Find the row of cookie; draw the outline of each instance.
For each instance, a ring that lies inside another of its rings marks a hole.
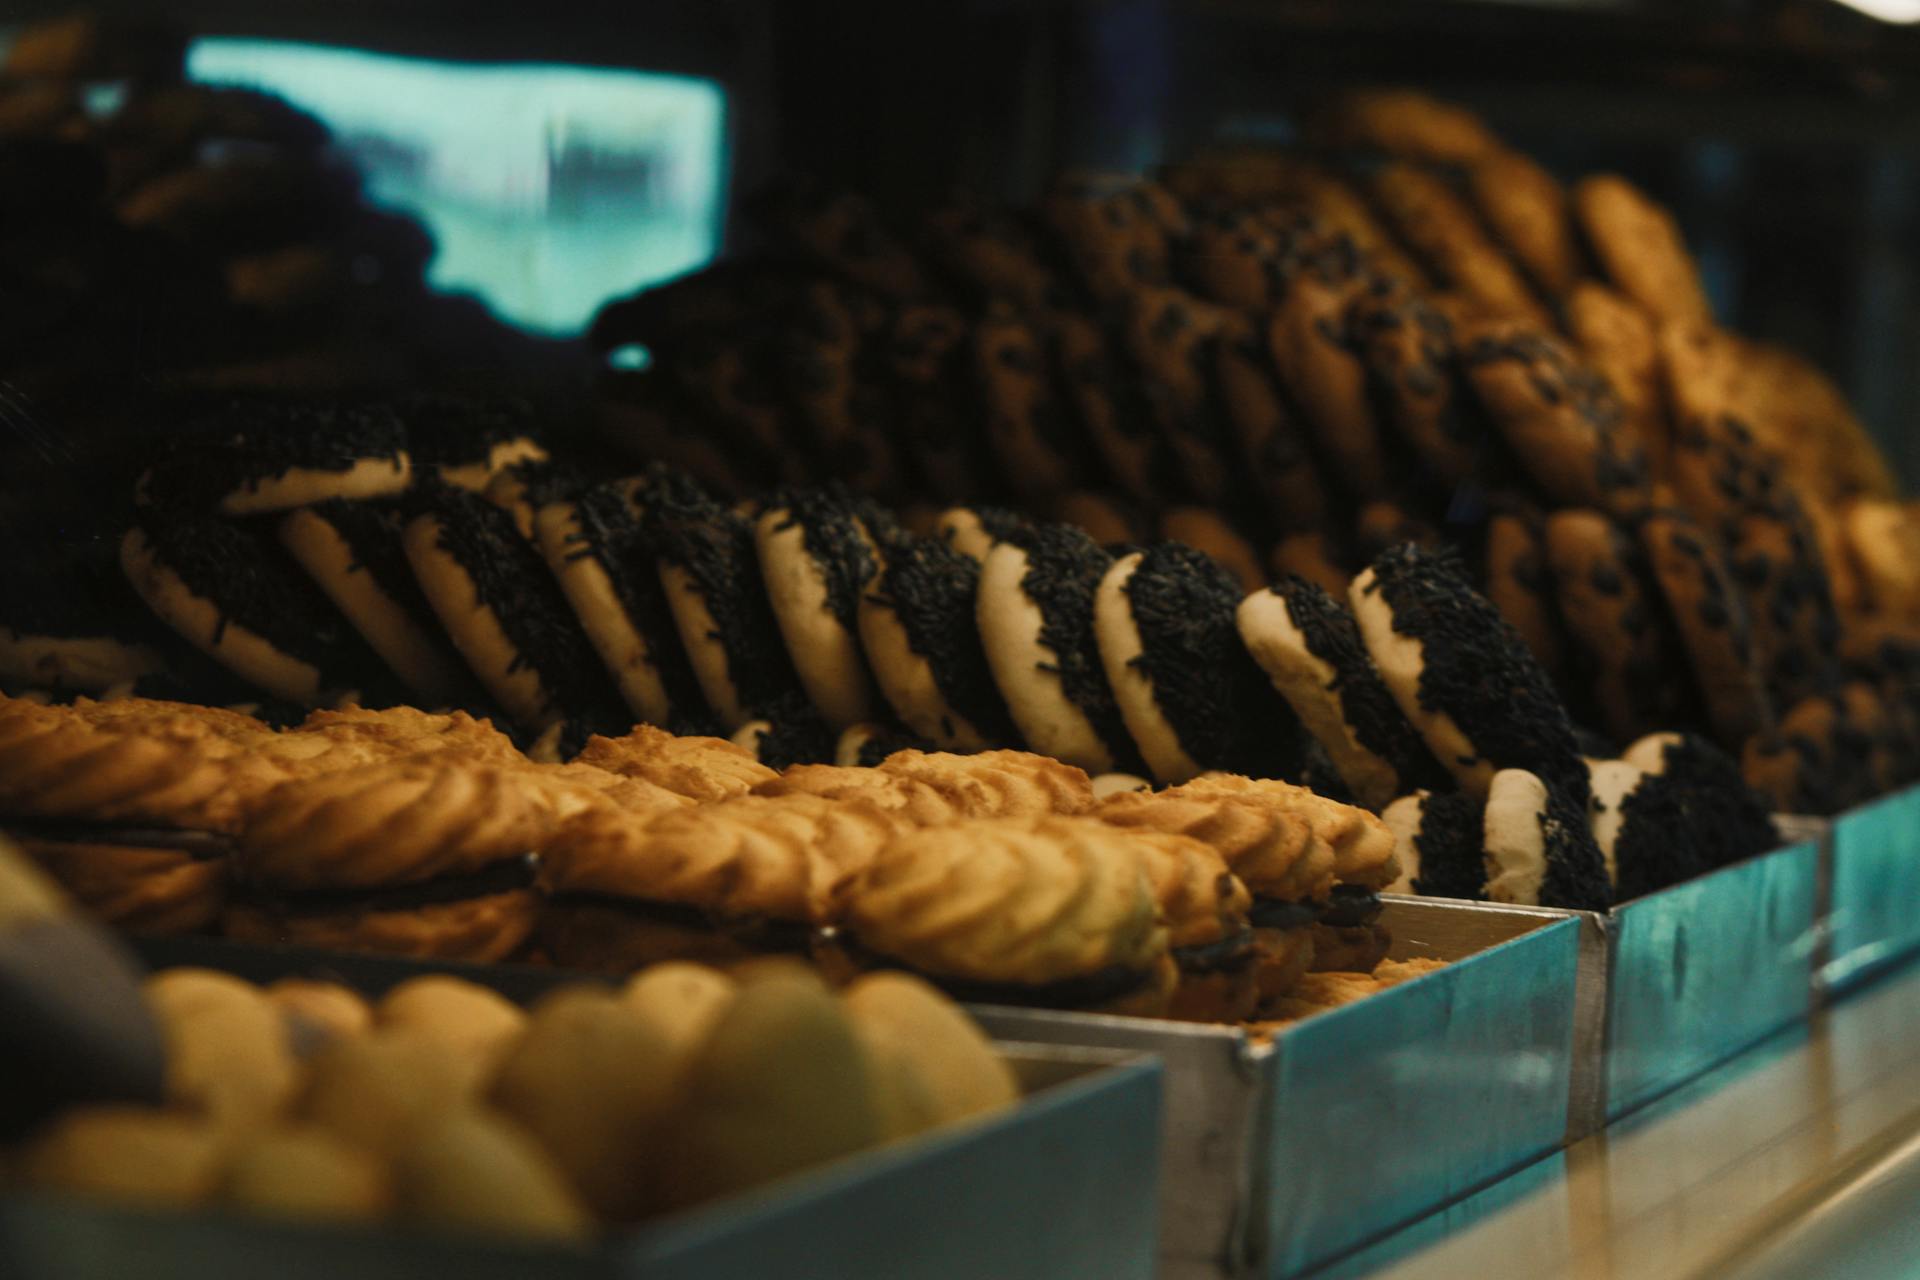
[[[899,752],[876,767],[800,766],[778,775],[733,744],[643,728],[619,740],[596,738],[573,764],[535,766],[480,721],[406,711],[319,712],[301,729],[276,735],[233,714],[129,699],[64,707],[0,704],[0,811],[21,845],[92,908],[123,928],[180,932],[213,925],[239,939],[489,960],[519,953],[530,938],[561,964],[625,971],[667,957],[724,960],[817,948],[822,927],[841,930],[828,954],[838,969],[904,964],[951,988],[1021,1003],[1063,1002],[1232,1019],[1283,996],[1309,965],[1368,971],[1385,950],[1372,892],[1393,877],[1392,840],[1375,817],[1288,784],[1217,775],[1160,793],[1097,794],[1084,772],[1043,757],[1005,751],[963,756]],[[964,884],[972,906],[962,929],[949,909]]]
[[[562,987],[525,1012],[486,988],[444,976],[411,979],[372,1003],[338,984],[289,979],[263,989],[211,969],[167,969],[145,980],[145,1022],[156,1024],[164,1050],[163,1075],[136,1096],[68,1108],[49,1116],[10,1153],[26,1187],[159,1209],[210,1207],[293,1220],[344,1222],[401,1221],[499,1236],[573,1238],[734,1193],[827,1161],[1016,1104],[1020,1093],[1013,1073],[967,1016],[926,985],[897,973],[863,978],[837,997],[803,966],[766,964],[733,978],[695,965],[656,966],[619,988]],[[55,1058],[59,1043],[20,1045],[20,1051]],[[74,1064],[96,1082],[99,1063]]]

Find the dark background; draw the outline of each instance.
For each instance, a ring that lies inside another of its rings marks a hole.
[[[1624,173],[1676,208],[1723,319],[1736,329],[1801,350],[1840,380],[1909,483],[1920,478],[1920,374],[1910,356],[1920,345],[1920,31],[1874,22],[1827,0],[885,0],[663,0],[616,6],[582,0],[417,0],[401,6],[382,0],[184,0],[169,10],[200,34],[275,36],[461,59],[615,64],[712,76],[729,88],[735,192],[782,170],[804,171],[867,191],[884,205],[908,209],[962,187],[1022,200],[1064,165],[1140,168],[1222,139],[1288,139],[1303,103],[1345,84],[1414,84],[1479,109],[1498,132],[1564,177],[1605,169]],[[65,11],[65,4],[9,5],[12,21]],[[152,5],[107,3],[96,10],[152,13]]]

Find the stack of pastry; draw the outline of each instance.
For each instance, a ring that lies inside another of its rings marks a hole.
[[[290,978],[261,989],[214,970],[170,969],[147,980],[145,1000],[166,1044],[164,1102],[99,1102],[58,1111],[7,1155],[22,1186],[150,1209],[213,1209],[307,1222],[411,1224],[499,1237],[574,1240],[753,1187],[864,1150],[1015,1105],[1020,1094],[1012,1071],[966,1015],[921,982],[892,973],[864,979],[837,996],[799,966],[763,966],[734,978],[691,964],[650,968],[619,988],[561,988],[525,1012],[487,989],[442,976],[411,979],[372,1003],[347,986]]]

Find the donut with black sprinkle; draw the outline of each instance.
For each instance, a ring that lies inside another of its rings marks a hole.
[[[379,701],[391,691],[391,677],[348,625],[271,543],[236,525],[204,516],[147,508],[121,542],[121,566],[133,588],[159,618],[207,656],[273,697],[310,707],[328,704],[344,693],[358,690],[367,701]]]
[[[1482,848],[1485,801],[1463,791],[1430,792],[1424,790],[1395,799],[1382,810],[1382,819],[1394,835],[1401,877],[1386,891],[1476,901],[1485,901],[1487,874]]]
[[[907,727],[946,751],[977,751],[1018,741],[1018,732],[995,682],[975,622],[975,601],[981,572],[979,563],[940,539],[902,537],[883,547],[883,569],[860,599],[859,632],[872,671],[883,695]]]
[[[1376,812],[1395,797],[1416,789],[1450,791],[1453,779],[1434,758],[1406,718],[1373,665],[1351,614],[1322,588],[1292,575],[1242,600],[1236,620],[1243,643],[1311,735],[1320,743],[1357,802]]]
[[[1589,823],[1586,768],[1576,762],[1581,771],[1578,797],[1525,769],[1509,768],[1496,771],[1489,787],[1482,828],[1486,870],[1486,896],[1489,901],[1605,912],[1614,901],[1605,863]]]
[[[422,393],[399,401],[393,408],[405,425],[409,450],[416,470],[452,485],[478,492],[484,491],[495,474],[516,463],[544,461],[550,456],[533,428],[531,407],[524,401],[511,398],[484,398],[443,393]]]
[[[1298,721],[1241,642],[1234,617],[1242,595],[1232,575],[1203,553],[1179,543],[1161,543],[1117,559],[1104,575],[1095,597],[1095,630],[1106,675],[1129,731],[1154,777],[1164,784],[1177,784],[1208,770],[1225,770],[1257,777],[1292,777],[1297,773],[1303,742]]]
[[[287,400],[261,396],[202,404],[184,413],[136,484],[136,501],[144,505],[160,504],[173,511],[238,516],[279,512],[333,498],[362,500],[394,496],[409,487],[414,472],[403,423],[391,409],[383,405]]]
[[[880,569],[880,549],[866,517],[879,515],[873,504],[857,500],[840,485],[823,488],[790,490],[773,497],[755,522],[754,537],[766,594],[803,690],[836,730],[873,718],[877,699],[858,636],[859,597]]]
[[[411,513],[402,536],[407,559],[429,604],[473,673],[513,721],[531,734],[562,727],[562,740],[592,732],[620,734],[631,721],[560,588],[533,546],[520,537],[509,514],[476,493],[436,483],[417,489],[407,501]]]
[[[1498,769],[1526,766],[1583,806],[1588,785],[1567,712],[1549,678],[1516,633],[1487,600],[1469,587],[1452,555],[1407,544],[1382,555],[1350,585],[1349,598],[1364,643],[1389,690],[1436,757],[1465,789],[1483,796]]]
[[[402,520],[391,504],[348,502],[336,499],[288,512],[276,529],[283,547],[424,707],[470,705],[476,692],[470,676],[448,642],[411,569],[401,542]]]
[[[991,550],[981,571],[976,604],[977,627],[992,673],[1029,748],[1094,773],[1142,771],[1143,765],[1106,679],[1095,634],[1093,598],[1113,558],[1079,528],[1055,523],[1016,531]]]
[[[755,551],[753,519],[712,499],[694,480],[680,473],[663,473],[634,488],[632,500],[641,509],[643,527],[676,628],[706,701],[728,731],[736,730],[800,686],[764,588]]]
[[[678,636],[632,494],[639,481],[618,481],[580,489],[574,496],[542,504],[535,517],[535,544],[632,714],[649,723],[667,727],[686,717],[703,718],[707,713],[704,697]]]

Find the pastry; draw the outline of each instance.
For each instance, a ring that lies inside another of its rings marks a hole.
[[[730,737],[731,742],[751,752],[759,763],[776,770],[803,763],[826,763],[835,758],[839,738],[823,720],[813,704],[796,691],[784,694],[760,708],[761,715],[737,728]]]
[[[592,1229],[592,1217],[533,1138],[511,1121],[478,1107],[455,1107],[427,1121],[396,1151],[392,1167],[396,1199],[402,1219],[425,1226],[483,1236],[566,1241],[587,1239]]]
[[[352,1145],[389,1160],[405,1152],[433,1122],[470,1104],[481,1086],[490,1060],[466,1059],[438,1040],[404,1031],[378,1031],[370,1035],[334,1040],[309,1060],[305,1082],[293,1116]]]
[[[19,1153],[17,1167],[25,1184],[43,1192],[109,1201],[146,1209],[185,1209],[208,1204],[217,1190],[224,1147],[222,1132],[204,1118],[173,1111],[122,1105],[101,1105],[71,1110],[57,1119]]]
[[[1386,461],[1367,388],[1367,372],[1349,322],[1350,306],[1377,286],[1352,241],[1342,235],[1314,248],[1297,262],[1267,323],[1266,340],[1271,361],[1334,479],[1356,498],[1380,497],[1387,489]]]
[[[884,723],[866,723],[851,726],[841,734],[835,745],[833,764],[842,767],[870,767],[879,765],[886,757],[903,750],[932,750],[932,744],[895,725]]]
[[[140,477],[135,494],[142,503],[159,503],[176,510],[237,516],[276,512],[329,499],[363,500],[395,496],[410,486],[413,476],[403,426],[390,410],[372,405],[344,406],[255,398],[228,402],[188,414],[187,421]]]
[[[375,1014],[375,1024],[382,1033],[401,1033],[431,1041],[459,1057],[480,1077],[491,1076],[500,1058],[526,1030],[527,1016],[521,1008],[491,989],[459,978],[434,973],[404,980],[381,997]]]
[[[1465,185],[1480,216],[1496,242],[1512,256],[1541,296],[1558,299],[1574,288],[1583,271],[1582,253],[1574,232],[1567,193],[1549,172],[1521,152],[1504,149],[1477,157],[1464,171]]]
[[[1131,844],[1144,865],[1168,932],[1169,949],[1180,976],[1167,1015],[1188,1021],[1239,1022],[1252,1016],[1261,997],[1261,972],[1255,957],[1261,946],[1250,919],[1255,903],[1246,886],[1231,873],[1219,852],[1201,841],[1184,835],[1138,830],[1131,833]]]
[[[252,985],[223,973],[197,969],[170,969],[152,976],[145,985],[146,999],[160,1026],[166,1048],[166,1098],[171,1105],[204,1116],[218,1128],[235,1132],[275,1118],[290,1104],[300,1078],[287,1028],[276,1006]]]
[[[1236,768],[1269,776],[1280,775],[1299,748],[1299,725],[1241,643],[1233,619],[1242,594],[1230,575],[1201,553],[1176,543],[1163,543],[1113,562],[1095,596],[1095,629],[1106,675],[1129,731],[1155,778],[1167,783],[1182,782],[1209,768]]]
[[[1424,790],[1395,799],[1382,811],[1382,820],[1394,834],[1396,854],[1401,872],[1388,891],[1476,901],[1485,900],[1488,874],[1483,849],[1485,800],[1463,791],[1432,792]]]
[[[834,800],[862,800],[909,825],[940,825],[967,818],[1084,814],[1095,805],[1089,777],[1080,769],[1045,756],[1003,749],[966,755],[910,750],[895,751],[873,767],[797,766],[754,788],[755,794],[776,797],[802,793]]]
[[[1534,773],[1515,767],[1496,772],[1489,787],[1482,823],[1487,874],[1486,895],[1489,901],[1604,911],[1611,905],[1612,896],[1603,859],[1588,820],[1584,767],[1579,798],[1554,789]]]
[[[682,1064],[703,1044],[718,1019],[737,996],[740,985],[729,976],[706,966],[688,962],[668,962],[648,967],[632,976],[621,988],[620,997],[630,1010],[649,1025],[666,1046],[665,1052]]]
[[[1548,548],[1537,512],[1522,511],[1494,513],[1486,523],[1485,596],[1521,637],[1522,642],[1557,685],[1561,685],[1567,668],[1568,637],[1554,594],[1554,583],[1548,569]]]
[[[1087,471],[1084,442],[1076,436],[1069,409],[1055,381],[1048,351],[1036,325],[1016,316],[997,314],[983,317],[974,330],[974,362],[988,442],[997,461],[1002,480],[1027,499],[1036,500],[1071,488]]]
[[[1653,574],[1663,594],[1716,738],[1731,747],[1772,724],[1772,712],[1757,670],[1749,620],[1724,559],[1710,543],[1704,530],[1678,511],[1663,508],[1641,524],[1640,538]]]
[[[489,693],[523,729],[536,734],[560,723],[577,734],[626,719],[605,671],[539,553],[519,537],[508,514],[479,495],[443,486],[415,492],[419,507],[404,529],[403,544],[417,581],[458,651]]]
[[[1458,292],[1489,316],[1541,317],[1543,309],[1512,262],[1487,235],[1471,207],[1437,175],[1403,162],[1389,162],[1374,174],[1370,191],[1389,222],[1430,272],[1440,288]]]
[[[349,690],[381,691],[385,672],[341,618],[293,570],[246,530],[203,517],[154,514],[128,531],[121,544],[121,564],[130,584],[157,616],[213,660],[273,696],[306,706],[319,705]]]
[[[445,484],[484,493],[495,475],[514,464],[546,461],[550,455],[532,427],[533,412],[525,403],[509,400],[440,394],[416,394],[393,406],[405,425],[412,462],[423,476],[432,475]]]
[[[302,1126],[278,1125],[247,1134],[226,1157],[216,1197],[222,1205],[250,1214],[307,1222],[365,1223],[382,1219],[390,1212],[392,1195],[388,1172],[375,1157],[321,1130]]]
[[[1076,312],[1063,312],[1049,317],[1048,328],[1059,384],[1077,415],[1078,423],[1115,484],[1132,500],[1145,504],[1156,502],[1175,463],[1154,427],[1152,406],[1116,338],[1094,319]]]
[[[863,647],[881,692],[908,728],[946,750],[978,750],[1015,740],[1016,731],[992,674],[974,620],[980,565],[945,541],[904,538],[885,547],[883,568],[861,597],[858,622]]]
[[[325,595],[416,698],[431,707],[466,701],[472,680],[451,650],[407,562],[400,540],[401,524],[395,511],[375,505],[332,500],[288,512],[278,527],[279,540]]]
[[[800,687],[762,583],[754,548],[753,520],[708,498],[684,478],[668,475],[636,492],[636,501],[644,506],[644,530],[656,557],[660,581],[681,640],[707,702],[727,730],[737,729],[782,695]]]
[[[1642,512],[1650,499],[1647,457],[1610,385],[1558,339],[1525,319],[1470,322],[1459,330],[1459,349],[1469,385],[1529,477],[1557,504],[1594,507],[1626,519]]]
[[[368,1034],[373,1024],[373,1010],[358,992],[340,983],[299,978],[282,978],[264,989],[265,996],[279,1011],[287,1026],[289,1039],[296,1057],[305,1059],[332,1040]]]
[[[906,973],[881,971],[857,978],[842,994],[841,1007],[865,1049],[870,1065],[891,1064],[891,1078],[906,1080],[905,1086],[881,1091],[882,1113],[888,1138],[904,1137],[1016,1105],[1021,1092],[1014,1074],[982,1030],[968,1016],[930,985]]]
[[[1526,765],[1579,804],[1584,804],[1586,782],[1567,714],[1545,673],[1496,610],[1467,586],[1447,556],[1405,545],[1380,557],[1352,583],[1350,602],[1369,655],[1409,721],[1422,734],[1436,759],[1450,770],[1463,789],[1484,796],[1496,769]]]
[[[541,931],[547,948],[562,965],[625,973],[659,961],[679,959],[726,963],[758,954],[805,951],[839,884],[855,872],[898,825],[875,807],[808,795],[744,796],[647,818],[602,811],[584,813],[544,840],[541,877],[549,897]]]
[[[1087,534],[1065,525],[1045,525],[1014,532],[990,551],[981,570],[975,608],[979,637],[992,673],[1012,717],[1028,745],[1040,753],[1093,772],[1142,767],[1102,667],[1094,622],[1094,595],[1111,559]]]
[[[1013,531],[1028,525],[1028,521],[1017,513],[1003,508],[987,506],[962,506],[949,508],[939,514],[936,523],[936,537],[977,563],[983,563],[992,546]]]
[[[774,499],[755,521],[755,541],[766,594],[804,691],[835,731],[872,717],[877,700],[859,643],[858,618],[860,595],[880,570],[880,553],[862,505],[839,489],[793,491]]]
[[[1244,645],[1324,750],[1359,803],[1376,810],[1413,787],[1445,789],[1450,781],[1395,702],[1368,655],[1352,616],[1321,587],[1292,576],[1244,599],[1237,609],[1238,630]]]
[[[540,506],[535,516],[534,540],[590,642],[617,685],[628,710],[641,720],[663,726],[697,721],[706,714],[704,698],[677,633],[638,513],[627,498],[632,486],[617,482],[580,489],[574,496]]]
[[[1164,1013],[1177,979],[1166,928],[1158,922],[1154,889],[1126,834],[1101,823],[1082,820],[982,820],[908,831],[887,842],[847,889],[837,916],[844,946],[862,967],[900,967],[919,974],[956,998],[984,1003],[1151,1014]]]
[[[1695,264],[1688,254],[1674,218],[1622,177],[1596,174],[1577,183],[1572,191],[1573,212],[1587,243],[1608,279],[1620,292],[1657,318],[1709,322],[1712,313]]]
[[[1231,574],[1243,592],[1257,591],[1266,584],[1267,574],[1251,544],[1214,510],[1200,507],[1182,506],[1167,508],[1161,515],[1158,535],[1165,540],[1183,543],[1204,553]]]
[[[531,541],[536,537],[535,513],[548,505],[570,499],[588,485],[586,479],[573,467],[548,461],[530,461],[508,465],[493,475],[483,493],[489,501],[509,514],[522,538]]]
[[[647,1208],[649,1174],[673,1176],[665,1170],[649,1170],[645,1156],[674,1098],[677,1080],[664,1039],[616,994],[577,987],[551,994],[534,1009],[523,1034],[505,1053],[486,1093],[488,1102],[534,1137],[587,1205],[603,1222],[630,1222]]]

